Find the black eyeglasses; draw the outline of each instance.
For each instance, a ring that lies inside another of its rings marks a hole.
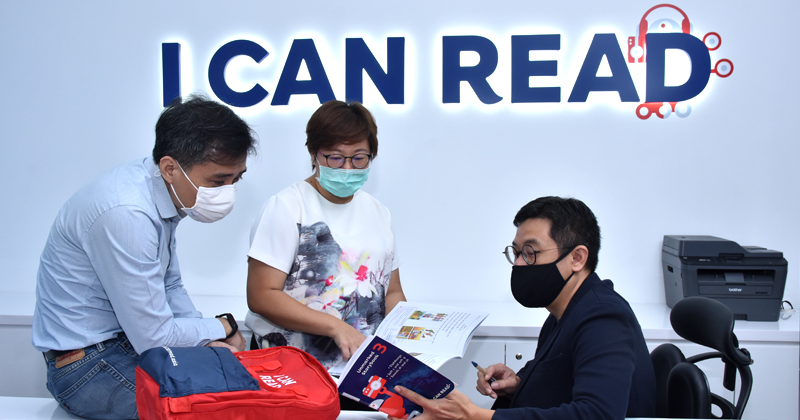
[[[516,260],[519,258],[520,254],[522,255],[524,261],[529,265],[534,265],[536,261],[536,255],[541,252],[552,250],[561,249],[570,249],[568,248],[553,248],[549,249],[539,250],[534,249],[531,245],[527,245],[523,246],[522,251],[518,251],[511,245],[505,247],[503,252],[510,264],[514,265]]]
[[[321,156],[325,157],[327,165],[331,168],[337,169],[343,167],[347,159],[350,159],[354,168],[359,169],[363,169],[369,166],[372,156],[371,154],[359,153],[352,156],[346,156],[337,153],[331,154],[325,154],[318,152]]]

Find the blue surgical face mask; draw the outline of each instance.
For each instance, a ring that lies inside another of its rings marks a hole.
[[[336,169],[320,165],[318,165],[320,169],[319,175],[317,179],[323,188],[335,196],[342,198],[350,197],[364,185],[368,178],[369,168],[361,169]]]

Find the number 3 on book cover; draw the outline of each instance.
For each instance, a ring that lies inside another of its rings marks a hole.
[[[416,358],[379,337],[373,337],[366,348],[351,361],[339,384],[339,392],[344,396],[397,418],[411,419],[421,414],[423,408],[394,392],[394,386],[401,385],[431,399],[442,398],[454,389],[454,383]]]

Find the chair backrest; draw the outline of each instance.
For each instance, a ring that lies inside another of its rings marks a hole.
[[[711,395],[706,376],[696,365],[688,362],[681,362],[674,367],[670,373],[667,382],[667,393],[669,401],[666,417],[677,418],[708,419],[712,418],[711,406],[712,408]]]
[[[659,346],[651,355],[656,373],[658,394],[657,399],[657,416],[681,418],[710,418],[712,405],[719,407],[722,412],[721,418],[741,419],[752,388],[752,375],[749,365],[753,362],[747,349],[738,349],[738,340],[733,332],[734,324],[733,314],[728,307],[718,301],[703,297],[688,297],[676,303],[671,311],[670,318],[673,329],[686,340],[712,348],[717,351],[692,356],[682,361],[683,353],[671,344]],[[693,363],[719,357],[725,364],[723,384],[726,389],[733,391],[736,383],[736,373],[739,372],[741,386],[736,404],[718,395],[711,393],[705,375]],[[663,397],[666,401],[666,414],[659,410],[658,400]],[[666,380],[664,369],[669,369]],[[665,348],[660,348],[671,345],[675,349]]]
[[[668,417],[667,390],[667,383],[670,373],[674,367],[686,360],[682,352],[674,345],[670,343],[665,343],[654,349],[650,354],[654,369],[656,382],[656,410],[655,417]]]

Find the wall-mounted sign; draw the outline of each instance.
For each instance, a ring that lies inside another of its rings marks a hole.
[[[499,56],[496,41],[480,35],[447,35],[438,40],[441,50],[441,90],[437,99],[443,104],[461,103],[462,86],[468,86],[482,103],[490,105],[506,100],[513,104],[530,103],[586,103],[591,92],[616,92],[621,102],[639,103],[635,115],[644,120],[654,114],[663,119],[674,113],[683,118],[691,113],[689,100],[699,95],[707,86],[712,73],[724,78],[733,74],[733,63],[727,59],[720,59],[712,66],[711,53],[720,48],[722,40],[717,32],[709,32],[701,38],[692,33],[692,24],[684,11],[672,4],[661,4],[647,10],[639,22],[635,36],[627,37],[627,52],[615,33],[595,33],[586,55],[573,61],[581,65],[572,86],[531,86],[530,78],[558,76],[559,60],[531,60],[531,52],[561,51],[561,34],[512,35],[510,41],[510,98],[501,98],[488,80],[498,69]],[[247,108],[268,100],[271,106],[288,106],[292,95],[315,95],[320,103],[335,99],[334,90],[314,39],[293,39],[275,86],[256,83],[248,90],[234,90],[225,75],[226,66],[235,58],[245,56],[260,64],[270,53],[255,41],[239,39],[228,42],[218,48],[208,64],[207,76],[211,89],[218,98],[231,106]],[[385,68],[363,38],[346,38],[344,52],[344,99],[362,101],[365,73],[386,104],[405,105],[406,79],[406,37],[388,37],[386,42]],[[180,43],[162,43],[163,98],[165,105],[181,94]],[[668,54],[671,50],[684,52],[690,62],[687,79],[676,86],[668,83]],[[630,69],[638,66],[646,67],[644,92],[637,91]],[[477,57],[477,62],[468,66],[461,61],[465,52]],[[300,80],[299,75],[304,64],[308,76]],[[601,66],[607,67],[609,75],[600,75]],[[565,99],[561,88],[569,89],[569,94]],[[677,13],[677,21],[668,15]]]

